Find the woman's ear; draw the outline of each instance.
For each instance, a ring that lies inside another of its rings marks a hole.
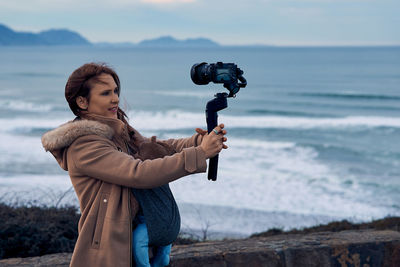
[[[76,99],[76,102],[79,108],[83,110],[86,110],[88,107],[88,103],[87,98],[80,96],[79,95]]]

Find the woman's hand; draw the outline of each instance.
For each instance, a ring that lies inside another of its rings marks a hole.
[[[224,144],[227,140],[225,136],[227,132],[226,130],[223,130],[224,126],[224,124],[219,124],[221,125],[216,126],[213,131],[212,131],[208,134],[205,130],[198,128],[196,128],[196,132],[202,135],[203,135],[203,137],[202,142],[200,146],[203,150],[205,153],[207,159],[216,156],[222,149],[226,149],[229,147]]]

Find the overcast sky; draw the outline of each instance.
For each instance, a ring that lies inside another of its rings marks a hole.
[[[0,0],[0,22],[18,31],[32,31],[36,32],[52,28],[66,28],[78,32],[93,42],[134,42],[166,35],[171,35],[179,39],[202,37],[209,38],[221,44],[232,45],[255,44],[280,45],[400,45],[400,0],[245,0],[239,1],[229,0],[55,0]]]

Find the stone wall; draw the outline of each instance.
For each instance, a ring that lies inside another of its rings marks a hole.
[[[373,267],[377,266],[400,267],[400,233],[395,231],[384,231],[365,230],[361,231],[323,232],[310,234],[288,235],[282,235],[235,240],[216,241],[206,242],[189,245],[173,246],[170,266],[176,267],[217,266],[234,267],[238,266],[255,267],[259,266],[272,267],[282,266],[293,267],[336,266]],[[0,266],[53,266],[68,266],[72,254],[63,253],[37,257],[0,260]]]

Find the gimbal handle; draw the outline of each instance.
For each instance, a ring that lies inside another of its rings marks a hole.
[[[217,112],[227,107],[227,100],[228,94],[226,93],[218,93],[214,99],[209,101],[206,106],[206,115],[207,129],[209,134],[217,125],[218,123],[218,116]],[[219,156],[218,154],[212,158],[211,157],[209,163],[208,176],[208,180],[216,181],[217,177],[218,161]]]

